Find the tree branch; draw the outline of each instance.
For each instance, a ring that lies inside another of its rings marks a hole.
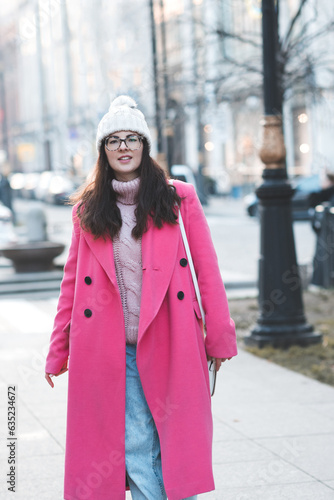
[[[215,32],[219,37],[224,38],[228,38],[236,40],[243,43],[251,45],[257,48],[261,48],[262,47],[261,43],[259,43],[249,38],[245,38],[242,36],[235,33],[232,33],[228,32],[222,28],[219,28],[215,30]]]
[[[297,21],[301,15],[303,8],[308,1],[309,0],[300,0],[300,4],[298,9],[295,15],[291,21],[289,28],[285,37],[281,44],[283,52],[285,50],[293,31],[295,25]]]
[[[299,47],[302,47],[304,50],[311,45],[311,43],[325,35],[327,35],[334,27],[334,21],[331,21],[320,30],[315,33],[307,35],[300,37],[293,42],[294,43],[291,42],[288,47],[287,53],[291,52],[294,50],[296,50],[300,51]],[[307,30],[303,30],[304,33]]]
[[[240,62],[234,59],[224,55],[224,59],[219,63],[223,64],[227,62],[239,68],[241,68],[252,73],[263,74],[262,69],[259,69],[259,67],[252,66],[244,62]]]

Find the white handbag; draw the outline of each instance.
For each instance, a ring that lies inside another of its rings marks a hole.
[[[179,217],[179,224],[184,245],[191,273],[196,295],[200,310],[203,324],[204,337],[206,334],[206,329],[205,316],[202,304],[200,292],[198,283],[196,275],[189,245],[180,209],[179,209],[178,213]],[[208,360],[208,368],[209,372],[210,388],[211,395],[212,397],[215,391],[216,381],[216,376],[217,374],[215,365],[215,361]]]

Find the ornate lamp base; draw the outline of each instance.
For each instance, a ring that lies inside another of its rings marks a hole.
[[[265,169],[263,173],[263,183],[256,192],[260,202],[259,206],[261,229],[261,253],[259,261],[259,305],[260,313],[257,324],[245,341],[246,345],[255,345],[262,347],[269,344],[275,347],[287,347],[294,344],[307,345],[321,342],[322,336],[313,331],[313,327],[306,322],[303,306],[301,280],[299,274],[296,257],[291,210],[291,198],[294,192],[287,178],[285,166],[285,150],[282,132],[281,118],[277,116],[267,116],[264,122],[264,134],[263,147],[260,153],[261,158],[265,165]]]

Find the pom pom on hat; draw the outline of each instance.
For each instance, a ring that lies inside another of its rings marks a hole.
[[[110,105],[109,110],[115,107],[120,106],[126,105],[132,108],[137,108],[137,104],[134,100],[134,99],[129,96],[125,95],[120,95],[122,96],[119,96],[112,101]]]
[[[126,130],[135,132],[145,137],[147,140],[150,150],[152,142],[150,132],[143,113],[137,109],[137,105],[134,99],[126,95],[120,95],[111,102],[108,113],[105,114],[99,123],[97,131],[96,142],[97,151],[99,151],[102,142],[104,138],[115,132]]]

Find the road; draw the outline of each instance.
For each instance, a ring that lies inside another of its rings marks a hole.
[[[217,252],[222,274],[226,281],[236,279],[257,279],[258,271],[258,262],[260,251],[260,229],[259,220],[248,216],[245,212],[242,200],[212,198],[210,204],[205,210],[213,239]],[[298,264],[304,265],[312,263],[315,247],[316,238],[309,221],[295,221],[293,224],[297,257]]]

